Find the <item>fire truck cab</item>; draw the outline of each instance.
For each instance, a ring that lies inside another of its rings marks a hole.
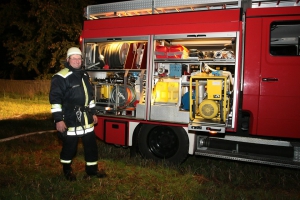
[[[95,128],[96,135],[103,141],[114,145],[131,147],[132,154],[138,152],[145,158],[181,163],[190,155],[206,156],[296,168],[300,168],[300,131],[297,124],[300,118],[300,83],[297,78],[300,73],[300,10],[299,1],[255,1],[233,0],[225,1],[179,0],[175,1],[153,0],[135,0],[123,2],[94,5],[88,6],[85,11],[86,19],[81,36],[81,47],[83,51],[84,65],[90,76],[95,90],[95,99],[98,115],[98,124]]]

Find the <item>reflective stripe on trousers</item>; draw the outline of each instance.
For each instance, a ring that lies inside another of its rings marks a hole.
[[[62,160],[62,159],[59,161],[63,164],[70,164],[71,162],[71,160]]]
[[[88,166],[97,165],[98,162],[96,161],[94,162],[86,162],[87,167]]]
[[[94,123],[90,124],[87,126],[83,126],[83,128],[80,126],[76,127],[76,129],[75,131],[75,127],[69,127],[67,133],[67,135],[74,136],[78,135],[82,135],[92,132],[94,129],[94,124],[92,124]],[[84,127],[84,131],[83,129]]]

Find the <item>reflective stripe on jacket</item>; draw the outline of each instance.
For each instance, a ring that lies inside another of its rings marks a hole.
[[[51,110],[53,117],[56,122],[64,120],[67,127],[76,127],[76,131],[83,127],[89,127],[93,123],[93,119],[92,115],[95,114],[95,102],[93,98],[93,88],[89,81],[88,73],[81,69],[75,69],[71,67],[67,64],[65,68],[60,71],[52,77],[50,92],[49,97],[50,102],[51,106]],[[76,114],[78,107],[86,107],[90,109],[81,112]],[[77,120],[80,114],[80,120]]]

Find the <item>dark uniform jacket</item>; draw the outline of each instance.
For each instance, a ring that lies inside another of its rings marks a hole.
[[[53,115],[54,121],[57,122],[64,120],[68,128],[68,132],[81,132],[77,130],[85,130],[83,134],[90,132],[93,127],[93,119],[92,115],[95,114],[95,103],[93,97],[93,87],[89,81],[89,77],[86,71],[79,69],[75,69],[68,65],[70,64],[66,62],[66,67],[54,75],[52,78],[50,91],[49,98],[51,106],[51,111]]]

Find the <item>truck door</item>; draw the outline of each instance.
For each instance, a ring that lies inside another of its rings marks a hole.
[[[300,138],[300,131],[296,128],[299,126],[300,112],[300,77],[300,46],[300,15],[296,16],[264,17],[261,20],[261,24],[256,27],[261,28],[261,57],[259,89],[257,125],[257,135],[263,135],[281,137],[287,137]]]

